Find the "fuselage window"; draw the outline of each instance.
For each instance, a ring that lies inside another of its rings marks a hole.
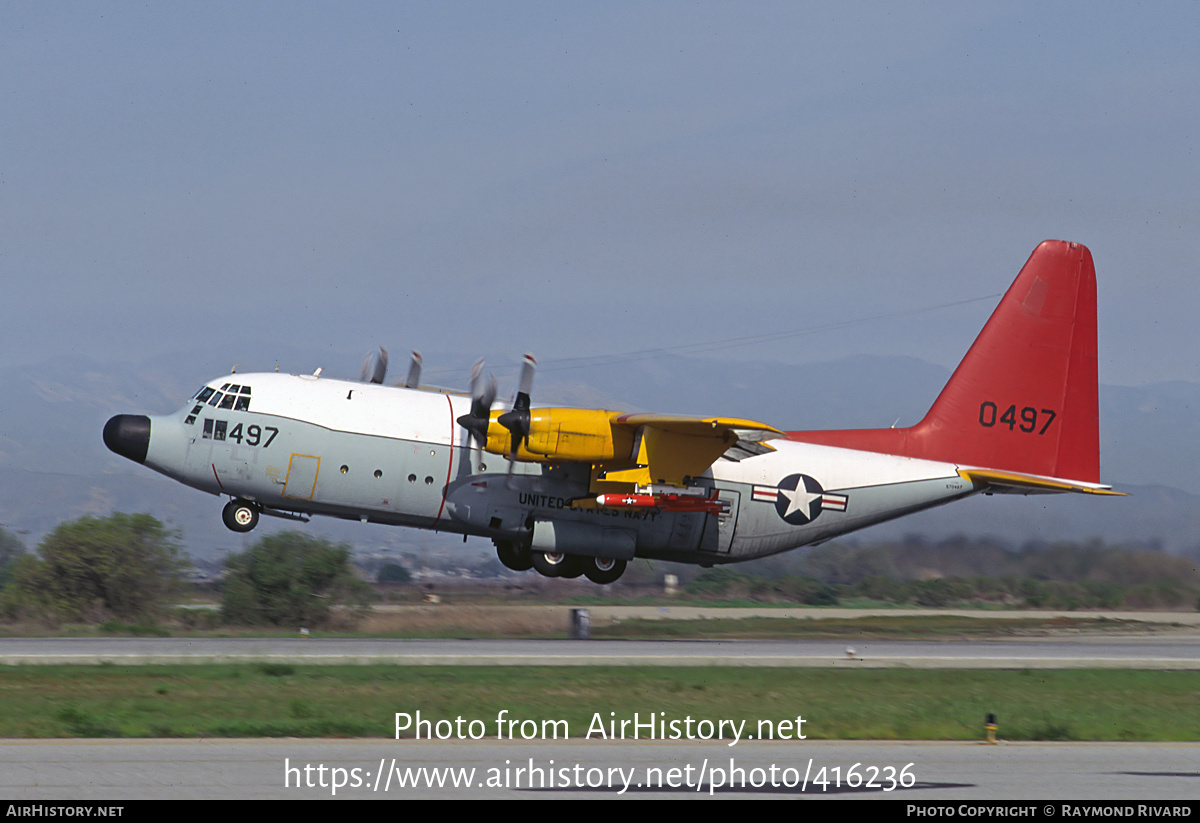
[[[209,418],[206,418],[203,423],[202,439],[211,439],[213,431],[213,420]]]
[[[214,440],[222,441],[226,440],[227,421],[221,420],[217,420],[215,423]]]

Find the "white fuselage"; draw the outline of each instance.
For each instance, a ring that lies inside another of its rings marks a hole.
[[[888,519],[964,497],[978,490],[950,464],[780,440],[770,441],[775,450],[739,460],[720,459],[692,485],[717,494],[724,507],[720,514],[608,508],[580,510],[570,502],[589,497],[590,465],[515,463],[511,479],[506,459],[471,447],[466,433],[455,420],[470,411],[470,398],[453,394],[303,376],[266,373],[229,376],[210,382],[204,402],[196,398],[176,414],[153,417],[145,465],[203,491],[252,501],[266,509],[289,513],[318,514],[507,539],[541,531],[565,541],[578,532],[605,536],[629,555],[711,564],[750,559],[814,543]]]

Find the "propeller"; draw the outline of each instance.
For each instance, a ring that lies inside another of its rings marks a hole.
[[[411,358],[408,372],[402,386],[409,388],[418,388],[422,366],[422,358],[420,353],[414,350],[411,354]]]
[[[368,354],[364,359],[361,367],[360,378],[361,382],[367,383],[382,384],[386,376],[388,360],[387,350],[381,346],[377,357],[373,352]]]
[[[467,430],[473,445],[478,447],[480,455],[486,445],[487,431],[490,421],[490,410],[497,391],[495,378],[489,374],[486,384],[482,379],[483,359],[473,365],[470,380],[470,390],[472,401],[470,413],[457,418],[458,424]]]
[[[530,394],[533,378],[536,368],[536,362],[532,355],[527,353],[524,357],[519,380],[517,395],[511,410],[499,416],[496,421],[511,433],[511,444],[508,474],[511,480],[514,462],[521,444],[527,441],[531,426],[530,403]]]

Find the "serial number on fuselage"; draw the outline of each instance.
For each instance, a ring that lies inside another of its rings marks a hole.
[[[211,439],[215,441],[222,441],[231,440],[241,445],[269,447],[279,432],[278,428],[271,426],[262,427],[252,424],[245,427],[245,434],[241,422],[236,423],[233,429],[227,431],[228,420],[205,418],[202,425],[202,439]],[[267,437],[263,440],[264,432]]]

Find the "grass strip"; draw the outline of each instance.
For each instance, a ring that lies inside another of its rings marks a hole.
[[[702,618],[687,620],[655,620],[635,618],[593,628],[592,635],[599,638],[648,639],[668,638],[673,639],[929,639],[1030,637],[1045,636],[1148,633],[1179,628],[1174,624],[1150,624],[1142,621],[1114,618],[1039,617],[1023,618],[970,617],[955,615],[898,615],[850,618],[822,618],[800,619],[785,617]]]
[[[821,609],[790,610],[778,616],[716,616],[687,618],[657,617],[653,619],[593,615],[591,634],[598,638],[690,638],[723,639],[775,638],[804,639],[879,639],[898,638],[921,639],[1038,636],[1161,634],[1195,629],[1195,625],[1131,619],[1115,612],[1112,617],[1051,614],[1043,616],[1005,616],[1001,613],[981,611],[977,615],[945,614],[915,614],[898,609],[891,613],[851,617],[824,617]],[[319,636],[423,638],[471,637],[478,638],[565,638],[569,636],[569,608],[453,606],[442,605],[371,614],[351,628],[319,630]],[[107,636],[196,637],[297,637],[296,628],[230,627],[201,628],[172,625],[139,626],[112,621],[98,626],[77,624],[53,627],[25,624],[0,626],[0,637],[84,637]]]
[[[0,667],[0,738],[103,737],[393,737],[396,712],[415,714],[428,721],[480,721],[488,737],[495,737],[498,713],[540,731],[543,721],[565,721],[571,739],[582,738],[597,717],[603,722],[640,719],[746,722],[746,728],[804,717],[803,731],[809,739],[895,739],[966,740],[982,738],[985,714],[997,713],[1003,740],[1200,741],[1200,672],[1104,670],[862,670],[630,667],[430,667],[245,664],[240,665]]]

